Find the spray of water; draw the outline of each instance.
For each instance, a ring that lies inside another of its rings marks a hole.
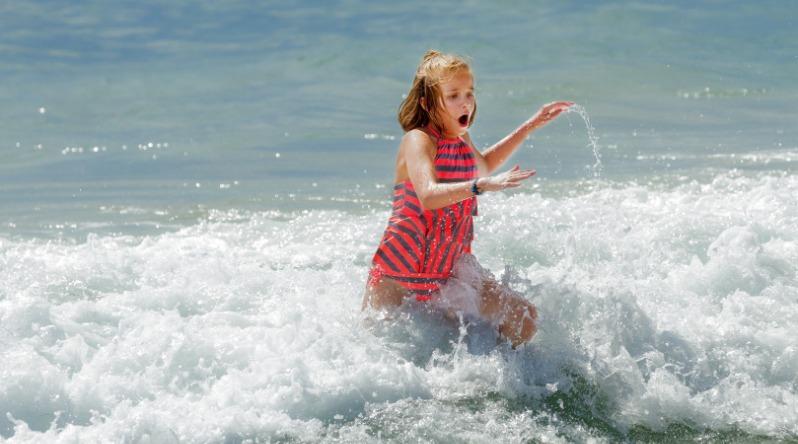
[[[595,162],[592,167],[594,177],[600,177],[602,166],[600,150],[600,146],[598,144],[598,138],[595,134],[595,128],[591,125],[589,116],[584,107],[578,104],[574,104],[565,111],[565,113],[576,113],[580,115],[584,121],[589,142],[587,146],[592,149],[595,160]]]

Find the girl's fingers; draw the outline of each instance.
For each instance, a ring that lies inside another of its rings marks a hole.
[[[573,106],[574,102],[564,101],[559,102],[552,102],[547,104],[543,107],[548,115],[558,114],[572,106]]]
[[[510,178],[508,178],[508,183],[518,183],[531,177],[533,175],[525,175],[521,176],[517,176]]]
[[[534,175],[536,171],[532,171],[526,170],[510,176],[510,179],[517,181],[518,180],[523,180],[528,178]]]
[[[498,184],[503,188],[515,187],[520,186],[520,182],[536,174],[535,170],[530,169],[521,170],[518,164],[511,169],[495,177],[499,180]]]

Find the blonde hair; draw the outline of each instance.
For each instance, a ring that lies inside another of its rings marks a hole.
[[[440,132],[443,127],[440,116],[440,110],[443,106],[443,99],[440,84],[447,81],[459,72],[466,71],[471,76],[471,70],[467,61],[458,55],[441,53],[435,50],[428,50],[424,55],[417,69],[410,91],[399,107],[398,120],[404,131],[409,131],[416,128],[422,128],[431,124]],[[473,112],[468,123],[469,128],[476,117],[476,101]]]

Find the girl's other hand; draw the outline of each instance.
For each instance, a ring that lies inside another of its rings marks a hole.
[[[534,129],[539,128],[555,118],[570,107],[575,103],[568,101],[559,101],[557,102],[552,102],[542,106],[534,116],[526,123]]]
[[[513,168],[503,173],[492,176],[479,179],[476,185],[483,191],[498,191],[508,188],[512,188],[520,186],[522,181],[532,176],[536,173],[535,170],[527,169],[522,170],[519,165],[515,165]]]

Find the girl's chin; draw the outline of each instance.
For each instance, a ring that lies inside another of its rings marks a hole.
[[[462,136],[467,132],[468,128],[467,126],[461,126],[459,124],[456,126],[452,127],[448,127],[444,130],[447,136],[457,137]]]

